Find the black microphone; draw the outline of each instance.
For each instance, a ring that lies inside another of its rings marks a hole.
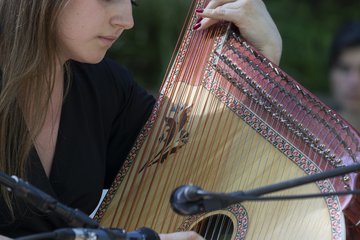
[[[107,228],[109,229],[101,228],[94,229],[88,228],[66,228],[55,230],[55,231],[43,234],[37,234],[25,237],[16,238],[19,240],[30,240],[43,239],[68,240],[94,240],[92,239],[101,240],[160,240],[159,236],[153,229],[143,227],[134,231],[128,232],[122,229],[114,228]]]
[[[159,235],[153,230],[149,228],[141,228],[134,231],[128,232],[122,229],[106,229],[100,228],[96,229],[78,228],[65,228],[67,229],[62,229],[54,231],[56,235],[55,239],[74,240],[88,239],[109,240],[160,240]]]
[[[197,186],[191,185],[184,185],[175,189],[172,194],[170,198],[170,202],[171,206],[175,212],[181,215],[192,215],[208,211],[220,209],[226,207],[228,203],[227,199],[219,198],[218,195],[207,192]]]
[[[233,204],[245,201],[262,201],[285,200],[300,199],[330,196],[338,196],[352,194],[360,194],[360,188],[353,191],[338,192],[320,193],[296,195],[274,196],[263,196],[263,195],[283,190],[326,179],[344,175],[348,173],[360,171],[360,164],[354,164],[349,166],[333,169],[318,173],[284,181],[264,186],[249,190],[243,191],[223,193],[209,192],[205,191],[199,187],[191,185],[184,185],[175,189],[172,194],[170,200],[170,204],[175,212],[181,215],[192,215],[217,210],[223,209]]]
[[[25,181],[15,176],[11,176],[11,177],[4,173],[0,172],[0,183],[4,184],[4,185],[18,197],[22,198],[42,212],[47,214],[50,213],[55,213],[69,224],[69,226],[75,227],[79,227],[98,228],[99,224],[94,220],[81,211],[77,209],[73,209],[59,202],[51,196]]]

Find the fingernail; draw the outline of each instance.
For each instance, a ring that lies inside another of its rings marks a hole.
[[[196,22],[196,24],[200,23],[203,19],[203,17],[200,17]]]
[[[193,30],[196,30],[200,28],[201,27],[201,23],[198,23],[194,25]]]
[[[203,13],[204,11],[204,9],[196,9],[196,12],[199,13]]]

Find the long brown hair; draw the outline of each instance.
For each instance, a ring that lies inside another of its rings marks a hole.
[[[43,124],[54,84],[57,58],[57,17],[68,0],[0,0],[0,92],[0,171],[19,176],[26,179],[26,163],[35,138]],[[1,194],[11,211],[10,196],[3,188]]]

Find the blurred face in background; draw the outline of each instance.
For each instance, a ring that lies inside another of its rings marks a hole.
[[[331,70],[330,75],[331,80],[332,90],[337,102],[340,104],[340,111],[348,114],[355,113],[360,114],[360,46],[356,46],[351,48],[345,49],[340,55],[337,62]]]

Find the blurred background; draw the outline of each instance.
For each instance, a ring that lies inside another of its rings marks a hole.
[[[360,0],[265,0],[268,9],[278,27],[283,39],[283,55],[280,65],[282,69],[293,77],[308,89],[327,101],[330,94],[328,76],[328,61],[329,49],[332,37],[338,27],[345,22],[356,19],[360,20]],[[135,27],[131,31],[126,31],[120,40],[110,50],[109,55],[120,63],[125,65],[131,71],[138,83],[155,95],[158,91],[186,16],[192,0],[158,0],[154,1],[144,0],[138,0],[139,6],[134,8]]]

